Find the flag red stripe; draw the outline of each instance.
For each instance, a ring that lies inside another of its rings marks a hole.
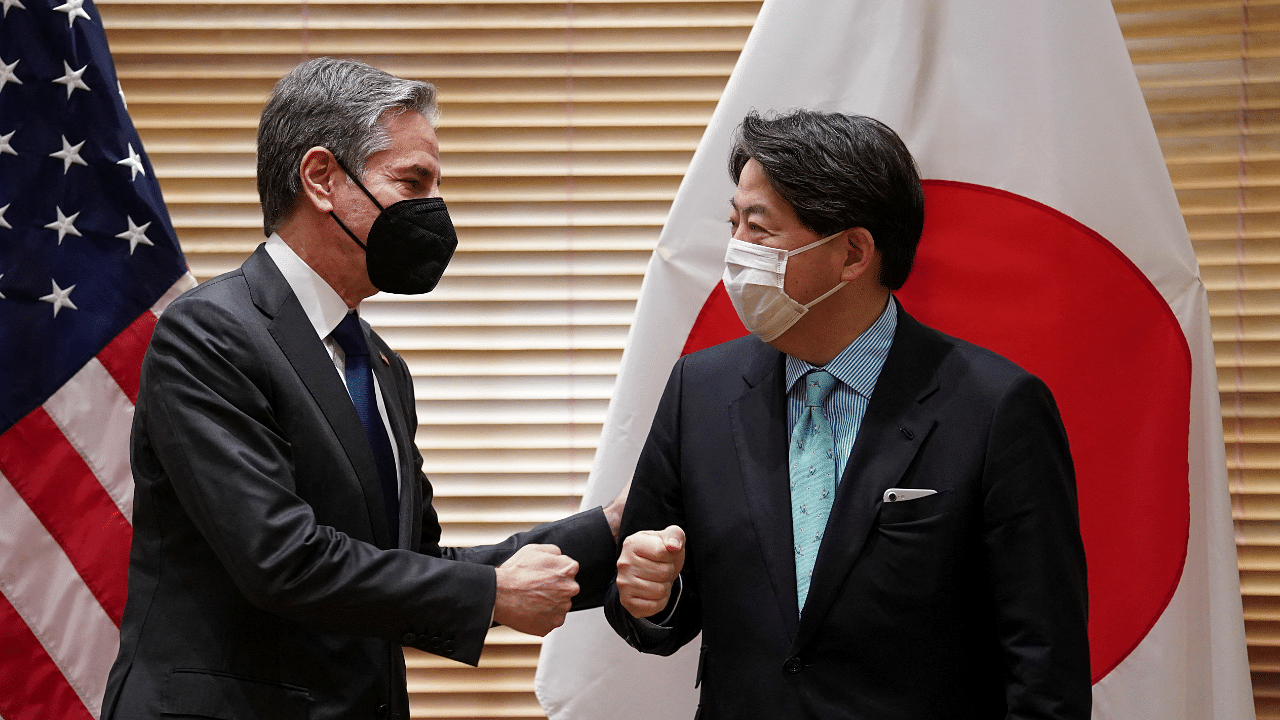
[[[0,679],[0,715],[6,720],[45,720],[49,718],[93,720],[93,716],[21,617],[5,597],[0,594]]]
[[[98,355],[98,359],[132,402],[136,404],[140,383],[140,368],[158,317],[149,310],[142,314],[111,341]]]
[[[43,408],[37,408],[0,437],[0,470],[62,548],[90,590],[116,625],[120,624],[127,592],[127,568],[132,528],[89,468]]]

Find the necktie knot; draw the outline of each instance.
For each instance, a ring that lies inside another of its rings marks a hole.
[[[346,356],[369,356],[368,348],[357,313],[353,312],[347,314],[330,335],[342,349]]]
[[[835,386],[836,378],[825,370],[814,370],[805,377],[806,389],[806,403],[808,407],[822,407],[825,400]]]

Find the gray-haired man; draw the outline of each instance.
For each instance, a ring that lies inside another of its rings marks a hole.
[[[239,269],[209,281],[175,301],[160,318],[144,363],[130,449],[135,480],[134,533],[120,651],[108,679],[102,718],[146,718],[164,715],[241,718],[408,718],[403,644],[476,665],[487,630],[495,622],[540,635],[559,625],[570,607],[598,604],[611,575],[618,508],[592,510],[485,548],[443,549],[430,486],[413,439],[417,422],[408,366],[353,311],[378,290],[411,294],[432,290],[457,243],[439,191],[439,152],[434,128],[434,88],[428,83],[404,80],[357,62],[320,59],[301,64],[278,83],[262,115],[258,146],[258,181],[268,238]]]

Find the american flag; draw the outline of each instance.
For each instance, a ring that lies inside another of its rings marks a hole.
[[[0,718],[98,718],[107,675],[118,646],[118,629],[125,602],[133,486],[128,460],[128,443],[141,362],[159,313],[173,297],[194,284],[178,245],[151,166],[127,112],[98,12],[90,0],[2,0],[0,27]]]

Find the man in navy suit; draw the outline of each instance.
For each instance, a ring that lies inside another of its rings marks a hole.
[[[107,680],[103,720],[172,717],[293,719],[409,718],[402,644],[475,665],[493,623],[542,636],[560,624],[571,607],[599,605],[614,571],[616,512],[597,508],[483,548],[440,547],[441,531],[415,439],[417,419],[408,365],[355,313],[361,301],[381,290],[414,295],[432,289],[457,244],[440,192],[434,86],[389,75],[366,64],[322,58],[299,65],[278,83],[262,115],[258,145],[258,181],[268,239],[237,269],[203,284],[172,303],[159,320],[144,361],[131,441],[131,463],[136,484],[129,584],[119,654]]]
[[[1088,719],[1091,706],[1085,558],[1079,530],[1074,474],[1066,435],[1050,391],[1040,380],[998,355],[930,329],[913,319],[893,296],[909,274],[923,225],[924,198],[914,161],[894,131],[866,117],[799,111],[769,118],[748,114],[736,136],[729,165],[737,187],[731,205],[724,285],[751,335],[682,358],[673,369],[637,466],[622,523],[623,548],[605,612],[617,632],[640,651],[668,655],[702,632],[700,718]]]

